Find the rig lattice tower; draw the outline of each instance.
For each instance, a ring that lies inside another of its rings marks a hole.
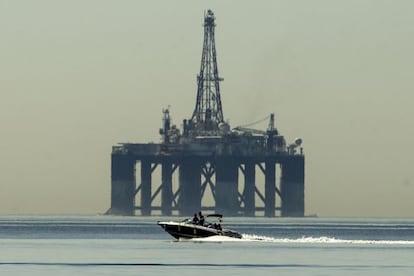
[[[215,43],[215,37],[214,33],[215,27],[215,18],[213,12],[209,10],[205,16],[204,21],[204,38],[201,62],[200,71],[197,77],[197,93],[195,109],[191,118],[190,123],[189,130],[195,132],[217,133],[220,124],[224,123],[222,106],[220,92],[220,83],[223,79],[219,77],[217,62]]]

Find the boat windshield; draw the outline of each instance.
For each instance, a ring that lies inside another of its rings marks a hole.
[[[221,215],[220,217],[218,216],[207,216],[206,222],[207,224],[212,223],[222,223],[223,221]]]
[[[207,224],[222,223],[223,221],[223,215],[219,214],[209,214],[205,216],[205,223],[203,224],[209,225]],[[195,223],[193,219],[192,217],[190,218],[185,218],[185,219],[181,221],[185,223],[189,223],[193,224]],[[198,222],[196,223],[197,225],[198,223]]]

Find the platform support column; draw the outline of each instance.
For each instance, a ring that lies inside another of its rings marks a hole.
[[[179,210],[179,214],[183,216],[192,216],[196,212],[201,211],[201,162],[196,158],[186,157],[181,163],[179,169],[179,189],[180,189],[178,202]]]
[[[152,183],[152,179],[151,174],[152,174],[151,167],[151,162],[147,160],[141,160],[141,215],[146,216],[150,216],[151,214],[151,197],[152,191],[151,187]]]
[[[238,197],[238,164],[233,158],[229,157],[217,157],[215,167],[216,174],[215,197],[216,204],[215,208],[218,213],[229,216],[233,216],[237,215],[240,207]]]
[[[264,215],[267,217],[274,217],[275,215],[275,200],[276,186],[275,180],[276,176],[275,169],[275,161],[273,160],[266,160],[265,165],[265,211]]]
[[[247,162],[245,163],[244,172],[244,189],[243,193],[244,203],[244,215],[247,216],[255,216],[255,163],[251,162]]]
[[[162,161],[162,176],[161,203],[161,209],[162,215],[168,216],[172,215],[172,202],[173,198],[172,183],[172,162],[167,159]]]
[[[120,215],[133,216],[135,213],[135,165],[136,161],[130,155],[124,154],[113,153],[111,156],[111,207],[107,214]]]
[[[304,215],[304,156],[293,156],[282,163],[281,191],[282,198],[281,211],[281,215],[285,217],[303,217]]]

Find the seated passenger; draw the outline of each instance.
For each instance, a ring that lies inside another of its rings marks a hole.
[[[199,225],[203,226],[204,224],[204,220],[205,222],[204,215],[203,217],[201,210],[199,213]]]
[[[196,213],[195,213],[192,221],[194,224],[198,224],[199,220],[199,218],[198,218]]]

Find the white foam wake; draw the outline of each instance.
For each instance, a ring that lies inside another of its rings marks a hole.
[[[259,241],[263,242],[286,243],[292,243],[323,244],[362,244],[385,245],[414,245],[414,241],[410,240],[353,240],[339,239],[331,237],[324,237],[326,236],[318,237],[303,237],[294,239],[290,238],[278,238],[262,236],[255,235],[249,234],[243,234],[243,241]]]
[[[242,234],[243,238],[241,239],[224,236],[213,236],[202,238],[195,238],[187,240],[185,239],[179,241],[204,242],[261,242],[293,244],[343,244],[376,245],[414,245],[414,240],[355,240],[339,239],[331,237],[321,236],[323,237],[312,237],[290,238],[278,238],[265,236],[261,236],[252,234]]]

